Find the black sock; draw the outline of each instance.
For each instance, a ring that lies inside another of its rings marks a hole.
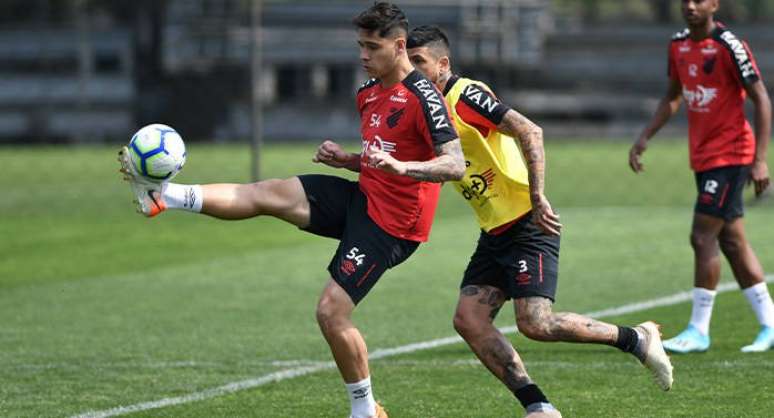
[[[538,386],[534,384],[529,384],[525,386],[514,391],[514,394],[520,402],[525,409],[530,405],[536,403],[550,403],[545,396]]]
[[[637,346],[638,341],[639,337],[637,333],[633,328],[629,327],[622,327],[618,326],[618,336],[617,340],[614,345],[616,347],[625,352],[629,353],[633,353]]]

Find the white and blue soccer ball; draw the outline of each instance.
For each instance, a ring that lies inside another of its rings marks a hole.
[[[168,181],[180,172],[186,162],[186,149],[182,137],[171,127],[161,124],[152,124],[144,127],[135,133],[128,145],[129,155],[136,171],[149,180],[157,182]]]

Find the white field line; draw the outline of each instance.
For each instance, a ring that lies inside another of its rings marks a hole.
[[[260,360],[239,362],[239,363],[188,361],[162,362],[130,362],[108,363],[91,363],[85,366],[79,363],[49,363],[27,364],[16,364],[11,366],[10,369],[25,370],[80,369],[96,369],[100,370],[115,369],[161,369],[184,368],[195,368],[199,369],[208,368],[221,368],[231,366],[240,367],[261,366],[282,367],[286,368],[291,367],[304,367],[315,366],[327,363],[326,361],[300,359],[302,360]]]
[[[91,411],[76,415],[70,418],[102,418],[123,415],[131,413],[200,401],[277,382],[307,375],[316,372],[335,368],[335,363],[331,361],[312,365],[282,370],[256,378],[239,381],[182,396],[162,399],[125,406],[121,406],[99,411]],[[639,312],[655,308],[673,305],[692,300],[692,293],[687,291],[663,297],[630,304],[594,312],[586,313],[590,317],[601,318]],[[377,349],[369,354],[369,359],[374,360],[438,347],[463,342],[459,336],[454,336],[385,349]],[[718,293],[724,293],[738,288],[737,283],[724,283],[717,287]],[[500,328],[503,333],[514,333],[518,330],[515,326]],[[765,277],[768,283],[774,282],[774,275],[770,275]]]
[[[619,370],[623,367],[637,369],[641,367],[638,362],[633,361],[622,364],[618,362],[611,362],[603,360],[578,362],[579,361],[549,360],[530,360],[526,363],[533,369],[539,368],[570,369],[612,369]],[[395,366],[454,367],[483,367],[477,358],[448,360],[435,360],[431,359],[421,360],[399,359],[379,361],[380,366]],[[695,369],[711,369],[756,368],[774,369],[774,359],[770,360],[756,356],[752,359],[748,356],[746,360],[722,360],[706,361],[690,366]]]

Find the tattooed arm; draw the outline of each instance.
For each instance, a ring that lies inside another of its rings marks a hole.
[[[541,128],[525,117],[514,110],[509,109],[498,126],[498,131],[512,137],[517,138],[528,166],[528,173],[530,189],[530,197],[533,209],[533,218],[536,224],[546,233],[552,235],[559,235],[561,228],[558,215],[554,213],[549,202],[544,193],[544,183],[545,161],[543,143],[543,133]]]
[[[368,152],[369,165],[391,173],[411,177],[417,180],[440,183],[447,181],[462,180],[465,170],[465,163],[459,138],[439,145],[435,146],[436,157],[427,161],[415,161],[403,162],[397,160],[385,152],[372,150]]]
[[[440,182],[458,180],[463,178],[465,170],[465,162],[459,138],[436,146],[435,150],[437,157],[431,160],[424,162],[407,162],[405,175],[421,181]]]

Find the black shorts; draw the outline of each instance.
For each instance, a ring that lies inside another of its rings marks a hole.
[[[554,301],[557,287],[560,237],[546,235],[533,223],[531,213],[528,213],[507,230],[497,235],[491,235],[482,231],[476,248],[467,267],[460,288],[470,285],[488,285],[501,289],[508,298],[515,299],[534,296],[542,296]]]
[[[750,174],[751,166],[728,166],[695,173],[698,195],[695,207],[695,212],[723,219],[729,221],[742,217],[744,213],[743,200],[743,190]]]
[[[302,230],[318,235],[338,239],[340,243],[328,267],[331,276],[349,295],[354,303],[358,304],[372,288],[387,269],[394,267],[406,260],[417,248],[420,243],[393,237],[371,220],[367,213],[367,199],[360,189],[358,183],[337,177],[324,175],[304,175],[299,177],[310,205],[310,225]]]

